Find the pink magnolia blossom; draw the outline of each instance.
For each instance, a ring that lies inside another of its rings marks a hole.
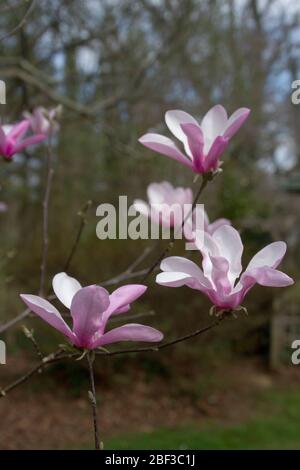
[[[27,112],[29,111],[24,112],[24,117],[29,121],[31,129],[34,134],[39,134],[48,135],[52,132],[58,132],[59,126],[56,120],[60,112],[60,108],[58,107],[47,110],[46,108],[42,107],[37,107],[31,112],[33,113]]]
[[[25,149],[25,148],[38,143],[45,139],[45,135],[42,134],[32,135],[24,138],[24,136],[28,130],[30,125],[28,120],[24,120],[12,126],[0,126],[0,154],[7,160],[11,160],[14,154],[18,153]]]
[[[169,129],[175,137],[181,141],[185,150],[185,154],[179,149],[171,139],[160,134],[150,133],[146,134],[139,139],[140,143],[149,148],[182,163],[191,169],[196,173],[205,173],[216,170],[220,165],[220,158],[222,154],[226,149],[230,139],[234,136],[247,118],[250,112],[249,108],[241,108],[237,110],[228,118],[226,110],[220,105],[216,105],[208,111],[202,120],[200,125],[192,116],[185,112],[180,110],[172,110],[167,112],[165,116],[165,120]]]
[[[48,301],[38,296],[33,295],[21,294],[21,298],[30,309],[48,323],[67,337],[77,348],[94,349],[98,347],[122,341],[135,341],[158,342],[162,340],[163,334],[152,327],[131,323],[118,327],[106,332],[107,322],[112,315],[116,315],[129,311],[131,303],[141,296],[146,291],[147,287],[143,285],[126,285],[119,288],[109,295],[108,290],[96,285],[82,287],[78,281],[64,273],[59,273],[53,279],[53,288],[57,297],[70,311],[73,323],[73,329],[69,327],[57,309]]]
[[[183,213],[184,205],[187,204],[191,205],[193,201],[193,197],[192,190],[188,188],[178,187],[173,187],[169,182],[163,181],[164,182],[150,184],[147,189],[147,193],[149,204],[142,200],[136,199],[134,202],[135,209],[146,217],[150,217],[155,223],[160,224],[166,227],[174,227],[182,224],[183,218]],[[173,205],[174,211],[171,210]]]
[[[184,230],[184,234],[187,240],[191,241],[195,241],[196,233],[197,228],[206,231],[211,234],[222,225],[231,225],[230,221],[226,219],[218,219],[210,223],[208,216],[202,205],[198,204],[193,211],[192,215],[189,216],[193,201],[193,196],[191,188],[174,187],[168,182],[165,181],[160,183],[152,183],[147,187],[148,203],[137,198],[134,202],[135,209],[146,217],[150,217],[155,223],[160,224],[166,227],[180,227],[185,219]],[[200,225],[196,228],[196,223]],[[172,212],[172,206],[175,210]]]
[[[162,285],[172,287],[179,287],[184,285],[200,291],[206,295],[218,309],[235,309],[240,305],[248,291],[257,283],[262,286],[283,287],[293,284],[293,280],[282,272],[276,269],[284,257],[286,250],[286,244],[282,241],[271,243],[256,254],[249,263],[245,271],[241,275],[242,267],[241,260],[243,249],[243,245],[238,231],[227,225],[222,225],[211,235],[204,233],[204,245],[200,247],[203,257],[202,270],[193,261],[180,257],[170,257],[163,260],[161,264],[162,273],[158,274],[156,282]]]

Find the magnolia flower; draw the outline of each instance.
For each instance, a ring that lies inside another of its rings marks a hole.
[[[286,244],[281,241],[272,243],[261,250],[252,258],[245,271],[241,274],[242,268],[241,261],[243,246],[239,233],[232,226],[224,225],[215,230],[212,235],[204,233],[204,244],[201,248],[203,257],[202,270],[192,261],[181,257],[169,257],[162,261],[161,265],[162,273],[158,274],[156,282],[162,285],[172,287],[179,287],[184,285],[203,292],[218,309],[234,309],[240,306],[247,292],[257,283],[262,286],[283,287],[293,284],[293,280],[282,272],[276,269],[284,257],[286,250]]]
[[[30,309],[48,323],[63,334],[76,346],[80,348],[92,349],[109,344],[124,341],[137,341],[158,342],[162,340],[163,334],[154,328],[138,324],[127,324],[105,332],[110,316],[127,312],[130,308],[130,304],[138,298],[146,291],[147,287],[143,285],[126,285],[119,288],[110,295],[106,289],[96,285],[82,287],[78,281],[64,273],[59,273],[53,279],[53,288],[57,297],[70,311],[73,322],[73,329],[69,327],[57,309],[49,302],[43,298],[33,295],[21,294],[21,298]]]
[[[184,230],[185,238],[190,241],[194,241],[196,236],[196,229],[206,231],[211,234],[222,225],[231,225],[230,221],[222,218],[210,223],[208,216],[202,205],[198,204],[190,215],[190,212],[192,208],[193,198],[192,190],[190,188],[174,187],[168,182],[165,181],[160,183],[153,183],[148,186],[147,191],[148,199],[149,203],[139,199],[134,200],[134,205],[135,209],[146,217],[150,217],[156,223],[168,227],[181,226],[185,219]]]
[[[33,110],[32,113],[28,112],[24,112],[24,117],[29,121],[32,131],[36,134],[40,134],[49,135],[50,132],[55,132],[59,130],[59,126],[56,120],[59,115],[61,111],[61,107],[58,107],[47,110],[46,108],[42,107],[38,107]]]
[[[11,126],[10,125],[0,126],[0,153],[5,159],[10,160],[12,159],[13,155],[23,150],[27,147],[40,142],[45,139],[45,135],[41,134],[33,135],[23,138],[29,127],[29,123],[27,120],[23,120],[23,121]]]
[[[187,204],[192,206],[193,198],[192,190],[188,188],[178,187],[174,187],[168,182],[165,181],[160,183],[153,183],[148,186],[147,193],[149,204],[142,200],[136,199],[134,202],[135,209],[146,217],[151,217],[152,221],[157,224],[161,224],[166,227],[174,227],[182,224],[184,207]]]
[[[229,141],[239,129],[247,118],[250,112],[249,108],[241,108],[237,110],[228,118],[226,110],[220,105],[216,105],[208,111],[202,120],[200,125],[192,116],[185,112],[180,110],[172,110],[167,112],[165,116],[165,120],[168,127],[174,136],[182,142],[185,152],[185,154],[178,148],[172,140],[160,134],[150,133],[146,134],[139,139],[140,143],[153,150],[169,157],[182,163],[191,169],[196,173],[205,173],[216,170],[220,165],[220,158],[222,154],[226,149]]]

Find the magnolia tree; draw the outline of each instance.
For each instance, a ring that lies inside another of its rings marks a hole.
[[[238,232],[227,219],[219,219],[211,223],[203,207],[197,203],[208,184],[213,184],[214,179],[221,171],[222,157],[233,137],[246,120],[250,111],[246,108],[240,108],[229,117],[222,105],[217,105],[208,111],[200,123],[184,111],[175,110],[167,112],[165,118],[167,126],[171,132],[180,142],[179,147],[168,137],[153,133],[144,134],[139,140],[143,145],[184,165],[196,174],[195,182],[202,177],[195,196],[190,188],[174,188],[170,182],[151,183],[147,190],[148,202],[136,199],[133,206],[142,216],[165,228],[172,228],[169,242],[153,264],[146,269],[138,272],[137,268],[158,245],[154,244],[139,256],[126,271],[100,286],[96,284],[84,286],[66,273],[78,245],[85,222],[84,209],[79,231],[65,266],[57,266],[58,273],[52,280],[53,293],[47,293],[47,269],[49,220],[48,213],[53,175],[53,153],[57,139],[52,137],[59,132],[58,120],[61,108],[49,110],[39,107],[31,113],[25,112],[23,120],[16,124],[0,127],[0,152],[4,160],[12,162],[14,155],[35,144],[46,144],[48,173],[43,204],[43,247],[38,295],[20,293],[20,297],[27,307],[21,314],[0,327],[1,334],[32,312],[61,333],[67,341],[58,350],[46,356],[42,355],[32,331],[25,328],[25,332],[36,348],[40,361],[27,373],[14,382],[1,389],[2,397],[37,373],[43,371],[51,364],[67,359],[79,360],[86,359],[89,368],[90,388],[88,395],[92,408],[93,426],[96,450],[103,447],[98,424],[96,394],[94,376],[94,361],[99,357],[160,350],[199,335],[216,326],[223,320],[246,309],[242,304],[245,296],[256,283],[262,286],[285,287],[293,284],[293,279],[277,269],[286,252],[286,242],[277,241],[261,249],[252,259],[246,268],[242,270],[243,243]],[[146,293],[148,279],[160,268],[155,280],[159,286],[176,288],[186,286],[207,296],[212,305],[209,313],[216,318],[206,327],[190,332],[177,338],[163,341],[163,333],[152,327],[135,323],[128,323],[115,328],[109,326],[111,317],[128,312],[132,304]],[[199,254],[199,265],[187,258],[167,255],[174,248],[179,230]],[[128,341],[151,343],[155,345],[129,348],[111,349],[109,345]],[[61,313],[52,303],[57,298],[70,312],[66,315]],[[120,284],[116,290],[110,292],[104,287]],[[140,276],[139,284],[129,284],[129,280]],[[176,214],[169,210],[175,203],[177,208]],[[188,214],[184,209],[187,203],[190,207]],[[2,210],[6,209],[5,203],[1,203]]]

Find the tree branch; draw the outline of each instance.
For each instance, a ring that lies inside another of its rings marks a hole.
[[[199,336],[216,327],[226,318],[231,316],[232,312],[230,311],[225,311],[213,322],[209,325],[200,329],[198,329],[190,333],[156,346],[136,348],[122,349],[112,351],[104,350],[95,350],[94,352],[96,356],[112,356],[137,353],[157,352],[180,343]],[[66,353],[62,348],[56,352],[51,354],[46,357],[38,364],[31,369],[28,372],[18,379],[4,388],[0,389],[0,398],[5,396],[9,392],[25,382],[34,375],[39,372],[44,370],[46,366],[65,359],[80,359],[82,356],[82,350],[72,353]]]
[[[28,8],[23,16],[21,20],[17,25],[17,26],[10,31],[6,33],[1,37],[0,38],[0,42],[15,34],[24,27],[30,15],[34,9],[36,4],[37,0],[32,0]]]

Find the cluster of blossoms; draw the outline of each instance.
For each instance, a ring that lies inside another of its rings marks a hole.
[[[11,161],[14,155],[26,149],[26,148],[44,141],[51,132],[56,132],[58,129],[57,119],[60,113],[60,107],[55,108],[48,110],[42,107],[39,107],[34,109],[32,113],[26,112],[22,121],[16,124],[0,126],[0,153],[6,161]]]
[[[192,190],[188,188],[175,188],[168,182],[150,184],[147,191],[149,202],[135,200],[135,208],[146,217],[151,217],[155,223],[177,229],[184,223],[184,234],[186,239],[193,242],[202,257],[202,269],[189,259],[175,256],[164,259],[160,266],[162,272],[157,275],[156,282],[160,285],[171,287],[187,286],[201,292],[207,296],[217,311],[239,309],[247,292],[257,283],[263,286],[284,287],[294,283],[291,278],[277,269],[286,252],[286,244],[281,241],[272,243],[257,253],[252,259],[243,273],[241,261],[243,250],[243,245],[238,231],[232,227],[230,221],[222,218],[210,223],[206,212],[198,206],[194,207]],[[110,294],[103,287],[95,285],[82,287],[78,281],[61,272],[53,278],[53,289],[57,297],[70,312],[73,325],[72,330],[58,310],[44,298],[33,295],[22,294],[21,298],[31,310],[56,329],[66,336],[74,346],[84,349],[94,349],[105,345],[122,341],[136,341],[159,342],[163,337],[162,333],[152,327],[131,323],[106,331],[108,321],[111,316],[121,314],[130,310],[130,304],[143,295],[147,288],[140,284],[122,286]],[[162,135],[149,133],[139,139],[142,144],[183,164],[196,173],[205,174],[213,174],[221,165],[221,157],[227,147],[230,140],[246,120],[250,111],[246,108],[237,109],[229,118],[223,106],[217,105],[206,114],[200,124],[191,116],[183,111],[176,110],[166,112],[166,123],[170,131],[182,142],[183,150],[179,149],[172,140]],[[13,154],[29,145],[42,141],[53,127],[55,114],[38,109],[31,114],[25,114],[26,120],[16,126],[8,133],[0,133],[1,153],[6,158],[11,158]],[[155,205],[168,207],[177,204],[182,210],[170,217],[170,211],[155,210]],[[194,209],[187,221],[183,219],[183,206],[190,203]],[[203,221],[203,229],[200,238],[196,228],[196,220],[199,216]],[[30,126],[34,135],[22,141],[22,137]]]

